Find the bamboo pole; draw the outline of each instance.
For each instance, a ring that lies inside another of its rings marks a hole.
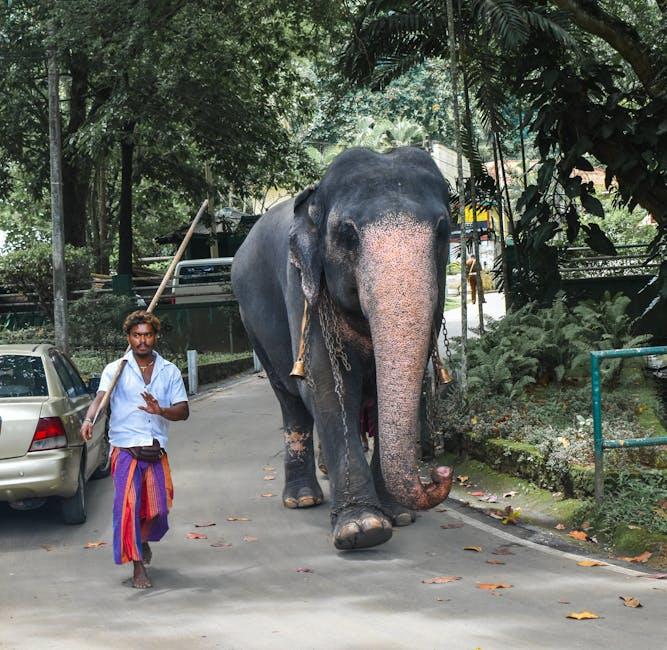
[[[157,290],[146,311],[152,313],[158,303],[161,296],[168,283],[171,279],[176,266],[184,253],[198,223],[205,211],[208,205],[208,198],[202,204],[178,249]],[[93,419],[93,426],[100,415],[107,407],[114,389],[127,363],[126,359],[121,359],[120,363],[109,388],[106,392],[97,410]],[[130,350],[130,346],[127,347],[125,354]]]

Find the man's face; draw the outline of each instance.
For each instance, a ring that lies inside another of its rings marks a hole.
[[[156,337],[152,325],[143,323],[132,327],[128,336],[128,342],[134,353],[140,356],[144,356],[152,353],[156,341]]]

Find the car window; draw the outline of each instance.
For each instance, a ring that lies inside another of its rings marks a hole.
[[[0,397],[48,396],[48,392],[44,367],[41,358],[36,356],[2,354],[0,358]]]
[[[229,279],[230,269],[230,265],[216,264],[205,265],[189,266],[185,265],[180,268],[178,273],[180,285],[206,283],[210,283],[221,282],[226,279]]]
[[[51,350],[50,356],[62,385],[67,395],[71,398],[76,397],[77,393],[71,377],[64,364],[63,359],[57,351]]]
[[[69,358],[63,355],[58,355],[60,356],[67,371],[71,379],[77,396],[88,394],[88,390],[85,384],[79,375],[78,371]]]

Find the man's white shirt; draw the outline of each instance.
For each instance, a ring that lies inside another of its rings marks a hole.
[[[154,366],[150,382],[146,384],[131,349],[124,357],[127,363],[111,396],[111,414],[109,430],[110,444],[115,447],[126,447],[151,445],[155,437],[166,450],[169,421],[161,416],[151,414],[138,408],[147,405],[141,393],[149,392],[158,402],[161,407],[168,407],[188,400],[181,373],[175,365],[154,352]],[[121,360],[121,358],[107,365],[103,371],[98,390],[107,392]]]

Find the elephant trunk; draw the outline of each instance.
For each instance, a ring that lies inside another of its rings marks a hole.
[[[363,230],[358,284],[361,304],[370,324],[376,367],[381,471],[389,494],[399,503],[411,509],[428,509],[443,501],[451,490],[452,474],[450,468],[440,467],[433,470],[431,476],[433,482],[425,485],[420,481],[417,457],[417,429],[422,379],[427,360],[431,331],[437,300],[437,286],[434,253],[434,233],[428,225],[403,216],[394,216],[369,226]]]

